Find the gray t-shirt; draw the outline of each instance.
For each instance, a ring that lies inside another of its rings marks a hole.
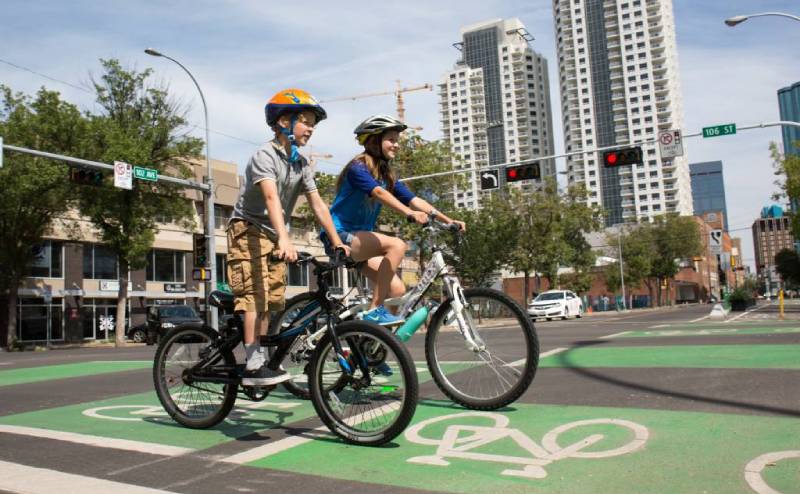
[[[295,163],[289,163],[285,152],[277,141],[273,140],[263,145],[250,159],[245,171],[245,179],[240,191],[238,199],[233,211],[232,218],[243,219],[264,229],[272,239],[277,239],[277,233],[271,224],[268,213],[266,202],[259,183],[264,180],[270,180],[275,181],[287,230],[289,229],[290,217],[300,193],[307,193],[317,189],[313,172],[303,156]]]

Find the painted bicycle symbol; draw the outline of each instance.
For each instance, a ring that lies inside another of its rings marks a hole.
[[[82,415],[93,418],[116,421],[125,421],[170,420],[165,410],[159,405],[114,405],[110,406],[93,407],[82,411]],[[240,405],[235,407],[229,415],[227,419],[240,419],[251,418],[254,416],[252,412],[259,409],[266,408],[283,410],[301,406],[301,403],[286,402],[262,401]]]
[[[544,435],[540,445],[518,429],[509,428],[509,418],[501,414],[484,412],[464,412],[425,420],[406,430],[405,436],[410,442],[423,445],[437,446],[436,455],[409,457],[408,462],[428,465],[445,466],[451,464],[444,458],[457,458],[478,461],[522,465],[522,468],[507,469],[502,471],[502,475],[541,479],[547,476],[544,467],[555,461],[570,458],[598,459],[631,453],[643,447],[649,436],[648,428],[627,420],[604,418],[584,420],[567,423],[553,429]],[[626,444],[612,449],[598,450],[588,449],[607,437],[603,434],[591,434],[571,444],[562,446],[559,442],[559,435],[576,428],[597,425],[607,425],[628,429],[634,438]],[[450,420],[475,417],[492,420],[495,426],[449,425],[440,439],[427,438],[421,434],[422,430],[435,423]],[[475,449],[506,438],[509,438],[532,455],[527,457],[474,452]]]

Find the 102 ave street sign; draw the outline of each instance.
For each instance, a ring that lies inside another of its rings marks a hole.
[[[702,133],[703,138],[707,138],[712,137],[736,134],[736,123],[731,123],[729,124],[724,124],[715,126],[705,127],[703,128]]]
[[[158,171],[155,169],[150,169],[142,167],[135,166],[133,170],[134,172],[134,177],[138,179],[146,180],[151,181],[158,181]]]

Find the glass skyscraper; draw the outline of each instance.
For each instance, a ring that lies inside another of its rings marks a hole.
[[[722,161],[714,161],[691,164],[689,165],[690,171],[694,216],[698,216],[708,212],[722,212],[724,221],[724,229],[729,232],[728,217],[726,204],[722,165]]]
[[[789,121],[800,122],[800,82],[796,82],[790,86],[778,90],[778,96],[780,115],[781,121]],[[784,155],[795,154],[800,154],[800,148],[795,145],[800,139],[800,128],[796,127],[783,127],[782,131],[784,151]]]

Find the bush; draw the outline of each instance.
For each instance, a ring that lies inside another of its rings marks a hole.
[[[744,288],[737,288],[729,294],[728,300],[731,305],[731,310],[736,311],[743,311],[755,304],[755,299],[753,296],[751,291]]]

